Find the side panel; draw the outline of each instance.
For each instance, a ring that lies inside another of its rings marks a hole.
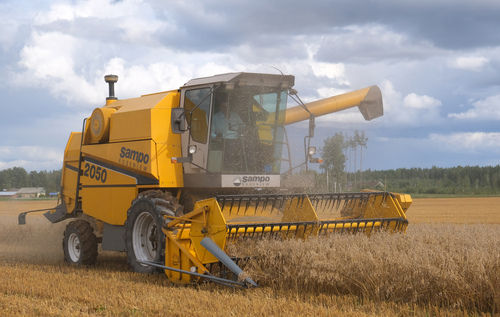
[[[171,118],[172,108],[179,108],[180,92],[170,92],[167,96],[152,109],[151,121],[152,135],[153,140],[156,146],[156,161],[158,165],[158,176],[160,183],[160,187],[183,187],[183,172],[182,163],[172,163],[172,157],[181,157],[181,135],[173,133],[171,126],[172,122]]]
[[[157,108],[153,109],[152,125],[156,143],[156,159],[158,171],[158,177],[160,181],[160,187],[183,187],[183,174],[182,163],[172,163],[172,157],[181,157],[181,134],[173,134],[171,126],[171,109]]]
[[[73,132],[70,135],[68,142],[65,149],[63,167],[62,171],[61,184],[62,190],[61,194],[67,207],[67,212],[69,213],[73,211],[75,207],[75,202],[76,188],[78,172],[78,164],[80,147],[81,139],[81,133]]]
[[[103,163],[108,163],[115,167],[127,170],[133,173],[135,173],[154,180],[147,182],[145,181],[141,183],[157,184],[158,172],[156,157],[156,147],[153,141],[149,140],[145,140],[141,141],[137,141],[114,143],[109,143],[83,146],[82,151],[86,157],[91,157]]]
[[[101,245],[103,250],[120,251],[126,251],[125,236],[125,226],[115,226],[104,223],[103,230],[102,244]]]
[[[124,113],[122,109],[112,114],[110,122],[110,142],[114,142],[127,141],[141,139],[147,139],[151,138],[151,109],[144,109],[133,111],[128,111]]]
[[[81,181],[82,187],[80,194],[82,201],[82,208],[84,213],[97,219],[113,225],[124,225],[127,215],[127,211],[130,206],[132,201],[137,195],[137,184],[138,176],[134,177],[131,173],[115,168],[107,164],[86,157],[82,163],[82,170]]]
[[[109,143],[96,144],[83,146],[82,152],[95,159],[143,176],[152,180],[139,182],[138,185],[154,185],[162,187],[183,187],[183,169],[182,164],[172,162],[172,158],[181,157],[181,135],[173,133],[171,126],[171,109],[179,107],[179,100],[180,94],[176,92],[170,92],[166,95],[160,94],[163,98],[157,100],[157,104],[146,109],[134,109],[137,107],[124,104],[120,110],[112,114],[110,128],[111,134]],[[149,98],[152,96],[145,96],[140,98]],[[135,103],[140,104],[139,98]]]

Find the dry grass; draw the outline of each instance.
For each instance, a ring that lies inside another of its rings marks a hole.
[[[321,316],[341,315],[354,316],[410,316],[484,314],[478,311],[491,312],[493,306],[499,303],[499,225],[410,225],[407,235],[375,235],[368,239],[363,236],[334,236],[322,240],[274,242],[254,245],[255,252],[264,256],[256,259],[249,269],[262,285],[259,289],[235,290],[208,284],[185,287],[172,285],[163,275],[142,275],[129,272],[123,254],[107,252],[99,254],[98,265],[88,268],[71,267],[64,264],[61,246],[62,234],[65,224],[50,225],[42,216],[29,216],[27,226],[17,226],[17,212],[28,209],[52,207],[56,202],[12,202],[0,201],[0,315],[37,315],[41,316],[96,315],[110,316],[189,315],[197,316],[236,315],[290,315]],[[476,214],[481,214],[481,210],[475,209]],[[419,215],[410,209],[414,216]]]
[[[492,312],[500,310],[500,225],[415,225],[409,228],[407,234],[375,234],[370,237],[363,235],[335,235],[303,241],[261,241],[252,244],[240,245],[233,249],[233,253],[240,256],[255,256],[248,264],[246,269],[260,284],[276,289],[287,290],[298,295],[303,293],[337,295],[355,295],[365,300],[398,302]]]

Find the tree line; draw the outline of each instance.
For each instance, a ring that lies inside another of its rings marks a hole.
[[[316,173],[316,187],[321,190],[334,191],[358,191],[367,188],[414,194],[455,194],[459,195],[480,194],[500,194],[500,165],[483,167],[475,166],[462,166],[447,168],[434,167],[430,168],[405,168],[386,170],[358,170],[354,172],[346,171],[346,162],[348,155],[343,153],[350,150],[342,143],[350,139],[339,133],[327,139],[322,149],[323,161],[320,173]],[[61,170],[45,171],[35,171],[27,172],[23,167],[15,167],[0,171],[0,190],[27,187],[44,187],[47,193],[60,191]]]
[[[369,170],[363,171],[362,167],[363,157],[363,151],[367,146],[368,139],[363,132],[355,131],[350,135],[339,132],[325,139],[321,151],[323,162],[320,166],[321,172],[316,174],[316,187],[321,190],[332,191],[357,191],[366,188],[417,194],[455,194],[459,195],[480,194],[500,194],[500,165],[483,167],[475,166],[461,166],[449,168],[420,168],[381,170],[375,171]]]
[[[366,184],[378,184],[378,186],[389,191],[422,194],[495,194],[500,194],[500,165],[483,167],[475,166],[461,166],[449,168],[441,168],[437,167],[427,168],[421,168],[399,169],[375,171],[369,170],[362,172]]]
[[[61,170],[45,171],[32,171],[28,173],[23,167],[14,167],[0,171],[0,190],[18,189],[24,187],[43,187],[47,194],[51,192],[57,192],[60,190]]]

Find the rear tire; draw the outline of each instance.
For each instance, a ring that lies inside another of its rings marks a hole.
[[[95,264],[97,257],[97,248],[98,242],[91,225],[87,221],[81,220],[77,220],[71,222],[68,224],[64,233],[63,244],[64,258],[65,262],[74,265],[91,265]]]

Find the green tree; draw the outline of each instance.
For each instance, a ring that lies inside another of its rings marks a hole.
[[[44,187],[47,192],[55,192],[60,190],[61,170],[47,171],[32,171],[28,174],[25,169],[21,167],[13,167],[15,168],[6,169],[0,171],[0,190],[25,187]]]
[[[324,140],[324,145],[322,149],[322,153],[323,163],[319,166],[338,183],[342,183],[346,174],[344,172],[346,159],[344,153],[344,149],[346,148],[346,144],[344,141],[344,136],[340,133],[336,133],[335,135],[328,138]],[[328,191],[331,187],[331,183],[333,182],[328,182]]]

